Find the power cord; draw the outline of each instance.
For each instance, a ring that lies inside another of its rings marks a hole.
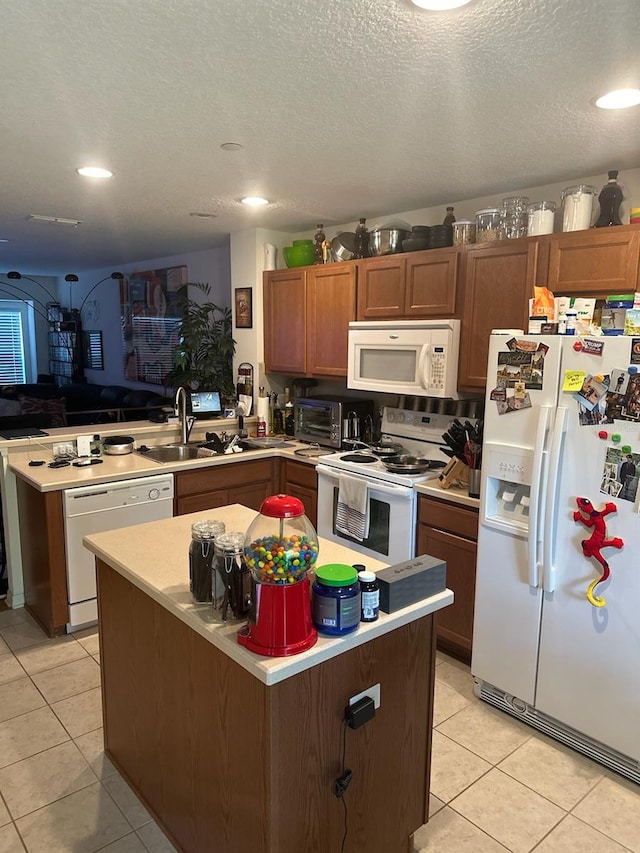
[[[341,853],[344,853],[345,845],[348,833],[348,817],[347,804],[344,795],[353,777],[352,771],[345,766],[346,756],[346,734],[348,722],[346,715],[343,724],[342,751],[341,761],[342,773],[334,782],[334,795],[342,801],[344,812],[344,833],[341,846]]]

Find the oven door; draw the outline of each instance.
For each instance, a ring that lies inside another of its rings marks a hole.
[[[318,512],[317,531],[319,536],[329,541],[344,545],[366,556],[392,564],[413,558],[415,554],[415,535],[416,493],[410,487],[377,481],[364,476],[349,472],[348,476],[368,481],[368,489],[370,522],[368,537],[362,542],[336,530],[336,519],[340,472],[325,465],[318,465]]]

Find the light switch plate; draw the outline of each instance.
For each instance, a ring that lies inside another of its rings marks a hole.
[[[77,453],[78,457],[86,457],[90,456],[91,450],[91,436],[77,436]]]

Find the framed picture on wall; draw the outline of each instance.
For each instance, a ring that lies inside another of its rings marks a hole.
[[[245,288],[235,288],[235,328],[252,328],[252,288],[249,287]]]

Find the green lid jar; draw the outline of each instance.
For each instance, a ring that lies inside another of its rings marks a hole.
[[[312,618],[318,630],[331,635],[343,635],[354,631],[358,626],[360,620],[361,596],[357,570],[347,564],[327,564],[317,568],[312,590]]]

